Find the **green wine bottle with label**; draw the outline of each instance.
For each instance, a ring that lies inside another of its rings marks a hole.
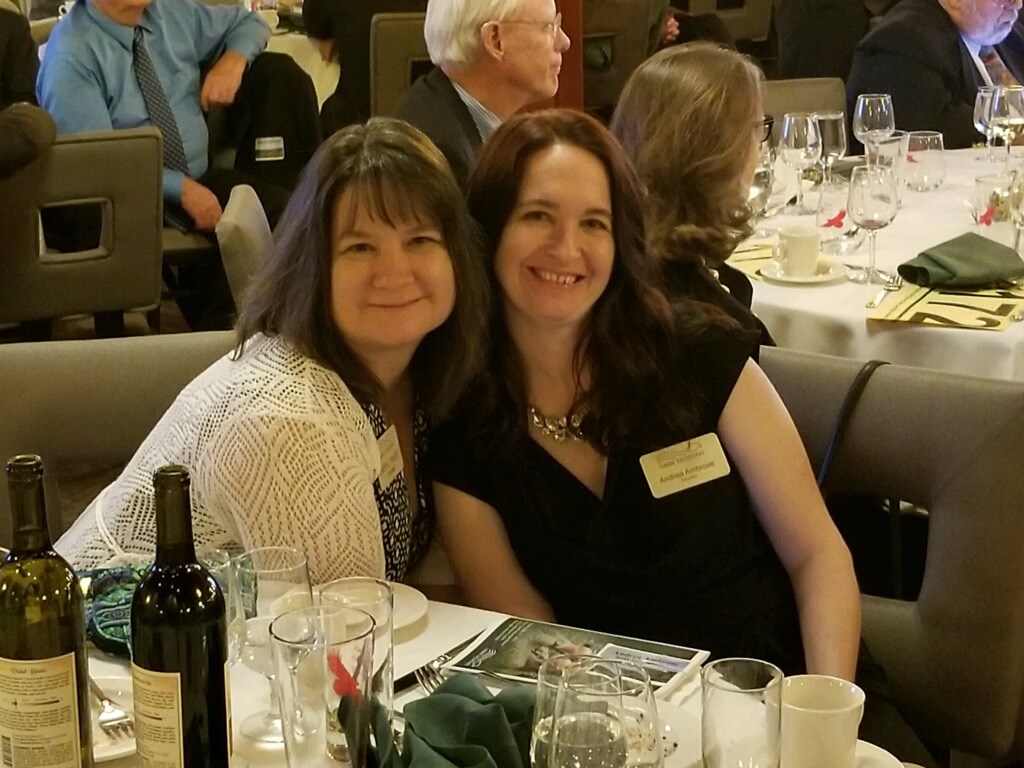
[[[73,569],[52,547],[47,525],[43,488],[43,466],[39,455],[18,455],[7,461],[6,471],[13,521],[12,550],[0,564],[0,764],[6,768],[26,765],[41,768],[93,768],[93,758],[83,595]]]
[[[157,764],[166,768],[228,768],[231,733],[225,600],[213,576],[197,561],[192,532],[189,474],[185,468],[172,465],[159,468],[154,475],[157,544],[155,562],[134,593],[130,616],[133,689],[137,745],[144,764]]]

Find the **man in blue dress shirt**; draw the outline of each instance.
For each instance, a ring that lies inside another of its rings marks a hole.
[[[203,112],[212,105],[233,103],[248,65],[265,47],[271,32],[258,15],[238,6],[208,6],[193,0],[78,0],[70,12],[57,24],[48,42],[37,82],[38,101],[54,118],[60,133],[130,128],[153,123],[163,132],[165,145],[176,143],[185,153],[181,163],[169,162],[166,149],[163,188],[166,203],[179,205],[200,230],[211,231],[219,220],[230,186],[215,193],[201,181],[208,170],[208,134]],[[170,138],[165,124],[150,114],[154,96],[141,90],[136,48],[141,43],[148,55],[150,72],[154,71],[181,140]],[[202,80],[199,66],[211,61],[215,62]],[[172,166],[187,166],[187,173]],[[234,183],[247,183],[239,177]]]

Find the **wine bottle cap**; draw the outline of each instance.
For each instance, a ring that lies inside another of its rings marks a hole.
[[[183,484],[187,486],[190,482],[189,472],[184,466],[174,464],[162,466],[155,471],[153,480],[155,486],[175,486]]]
[[[15,481],[34,480],[43,476],[43,464],[40,456],[33,454],[20,454],[10,458],[6,464],[6,472],[9,480]]]

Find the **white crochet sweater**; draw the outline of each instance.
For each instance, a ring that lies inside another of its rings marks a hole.
[[[293,545],[306,551],[313,584],[353,574],[384,577],[385,563],[380,516],[372,485],[380,470],[380,457],[371,425],[357,401],[338,375],[298,352],[284,339],[256,336],[250,339],[240,360],[225,356],[192,381],[175,400],[118,478],[95,499],[55,546],[78,570],[122,563],[130,554],[151,554],[155,547],[155,515],[152,485],[153,470],[170,462],[188,467],[192,478],[193,530],[197,546],[223,547],[233,552],[265,545]]]

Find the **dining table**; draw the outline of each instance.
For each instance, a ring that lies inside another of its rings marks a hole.
[[[394,675],[397,680],[509,617],[504,614],[443,602],[429,601],[422,616],[412,623],[394,631]],[[662,723],[665,758],[664,768],[698,768],[701,762],[700,733],[701,701],[699,675],[694,674],[681,685],[674,685],[666,695],[656,694],[659,717]],[[283,747],[258,747],[238,734],[238,723],[248,715],[266,708],[269,702],[269,682],[237,661],[231,668],[231,706],[234,729],[231,768],[285,768],[286,762]],[[114,741],[94,725],[97,763],[105,768],[140,768],[142,763],[135,752],[131,740],[122,736],[119,741]],[[116,680],[126,681],[121,685],[129,685],[130,671],[127,660],[105,655],[94,649],[90,653],[90,675],[102,685],[116,688]],[[860,741],[857,748],[857,768],[904,768],[892,755],[876,746]],[[396,692],[394,703],[398,726],[402,723],[401,711],[407,703],[427,695],[418,685]],[[119,748],[122,756],[108,759]]]
[[[870,319],[866,304],[880,292],[880,286],[853,283],[842,276],[819,282],[786,282],[768,279],[758,272],[751,274],[753,286],[752,310],[762,320],[780,347],[862,360],[880,359],[888,362],[1003,380],[1024,380],[1024,322],[1009,322],[1003,330],[983,330],[985,320],[980,314],[973,327],[952,327],[911,322]],[[877,266],[890,272],[926,249],[978,228],[970,208],[977,177],[1005,173],[1005,163],[986,161],[986,149],[976,148],[944,152],[945,178],[936,190],[920,192],[903,186],[900,206],[893,222],[877,232]],[[733,259],[742,258],[744,250],[770,244],[770,232],[788,224],[815,226],[815,214],[788,215],[782,212],[758,223],[767,230],[768,238],[755,238],[739,247]],[[776,163],[776,180],[772,201],[785,201],[795,189],[795,171]],[[856,252],[828,257],[850,269],[867,265],[868,244],[866,238]],[[813,209],[818,195],[814,188],[805,190],[805,202]]]

